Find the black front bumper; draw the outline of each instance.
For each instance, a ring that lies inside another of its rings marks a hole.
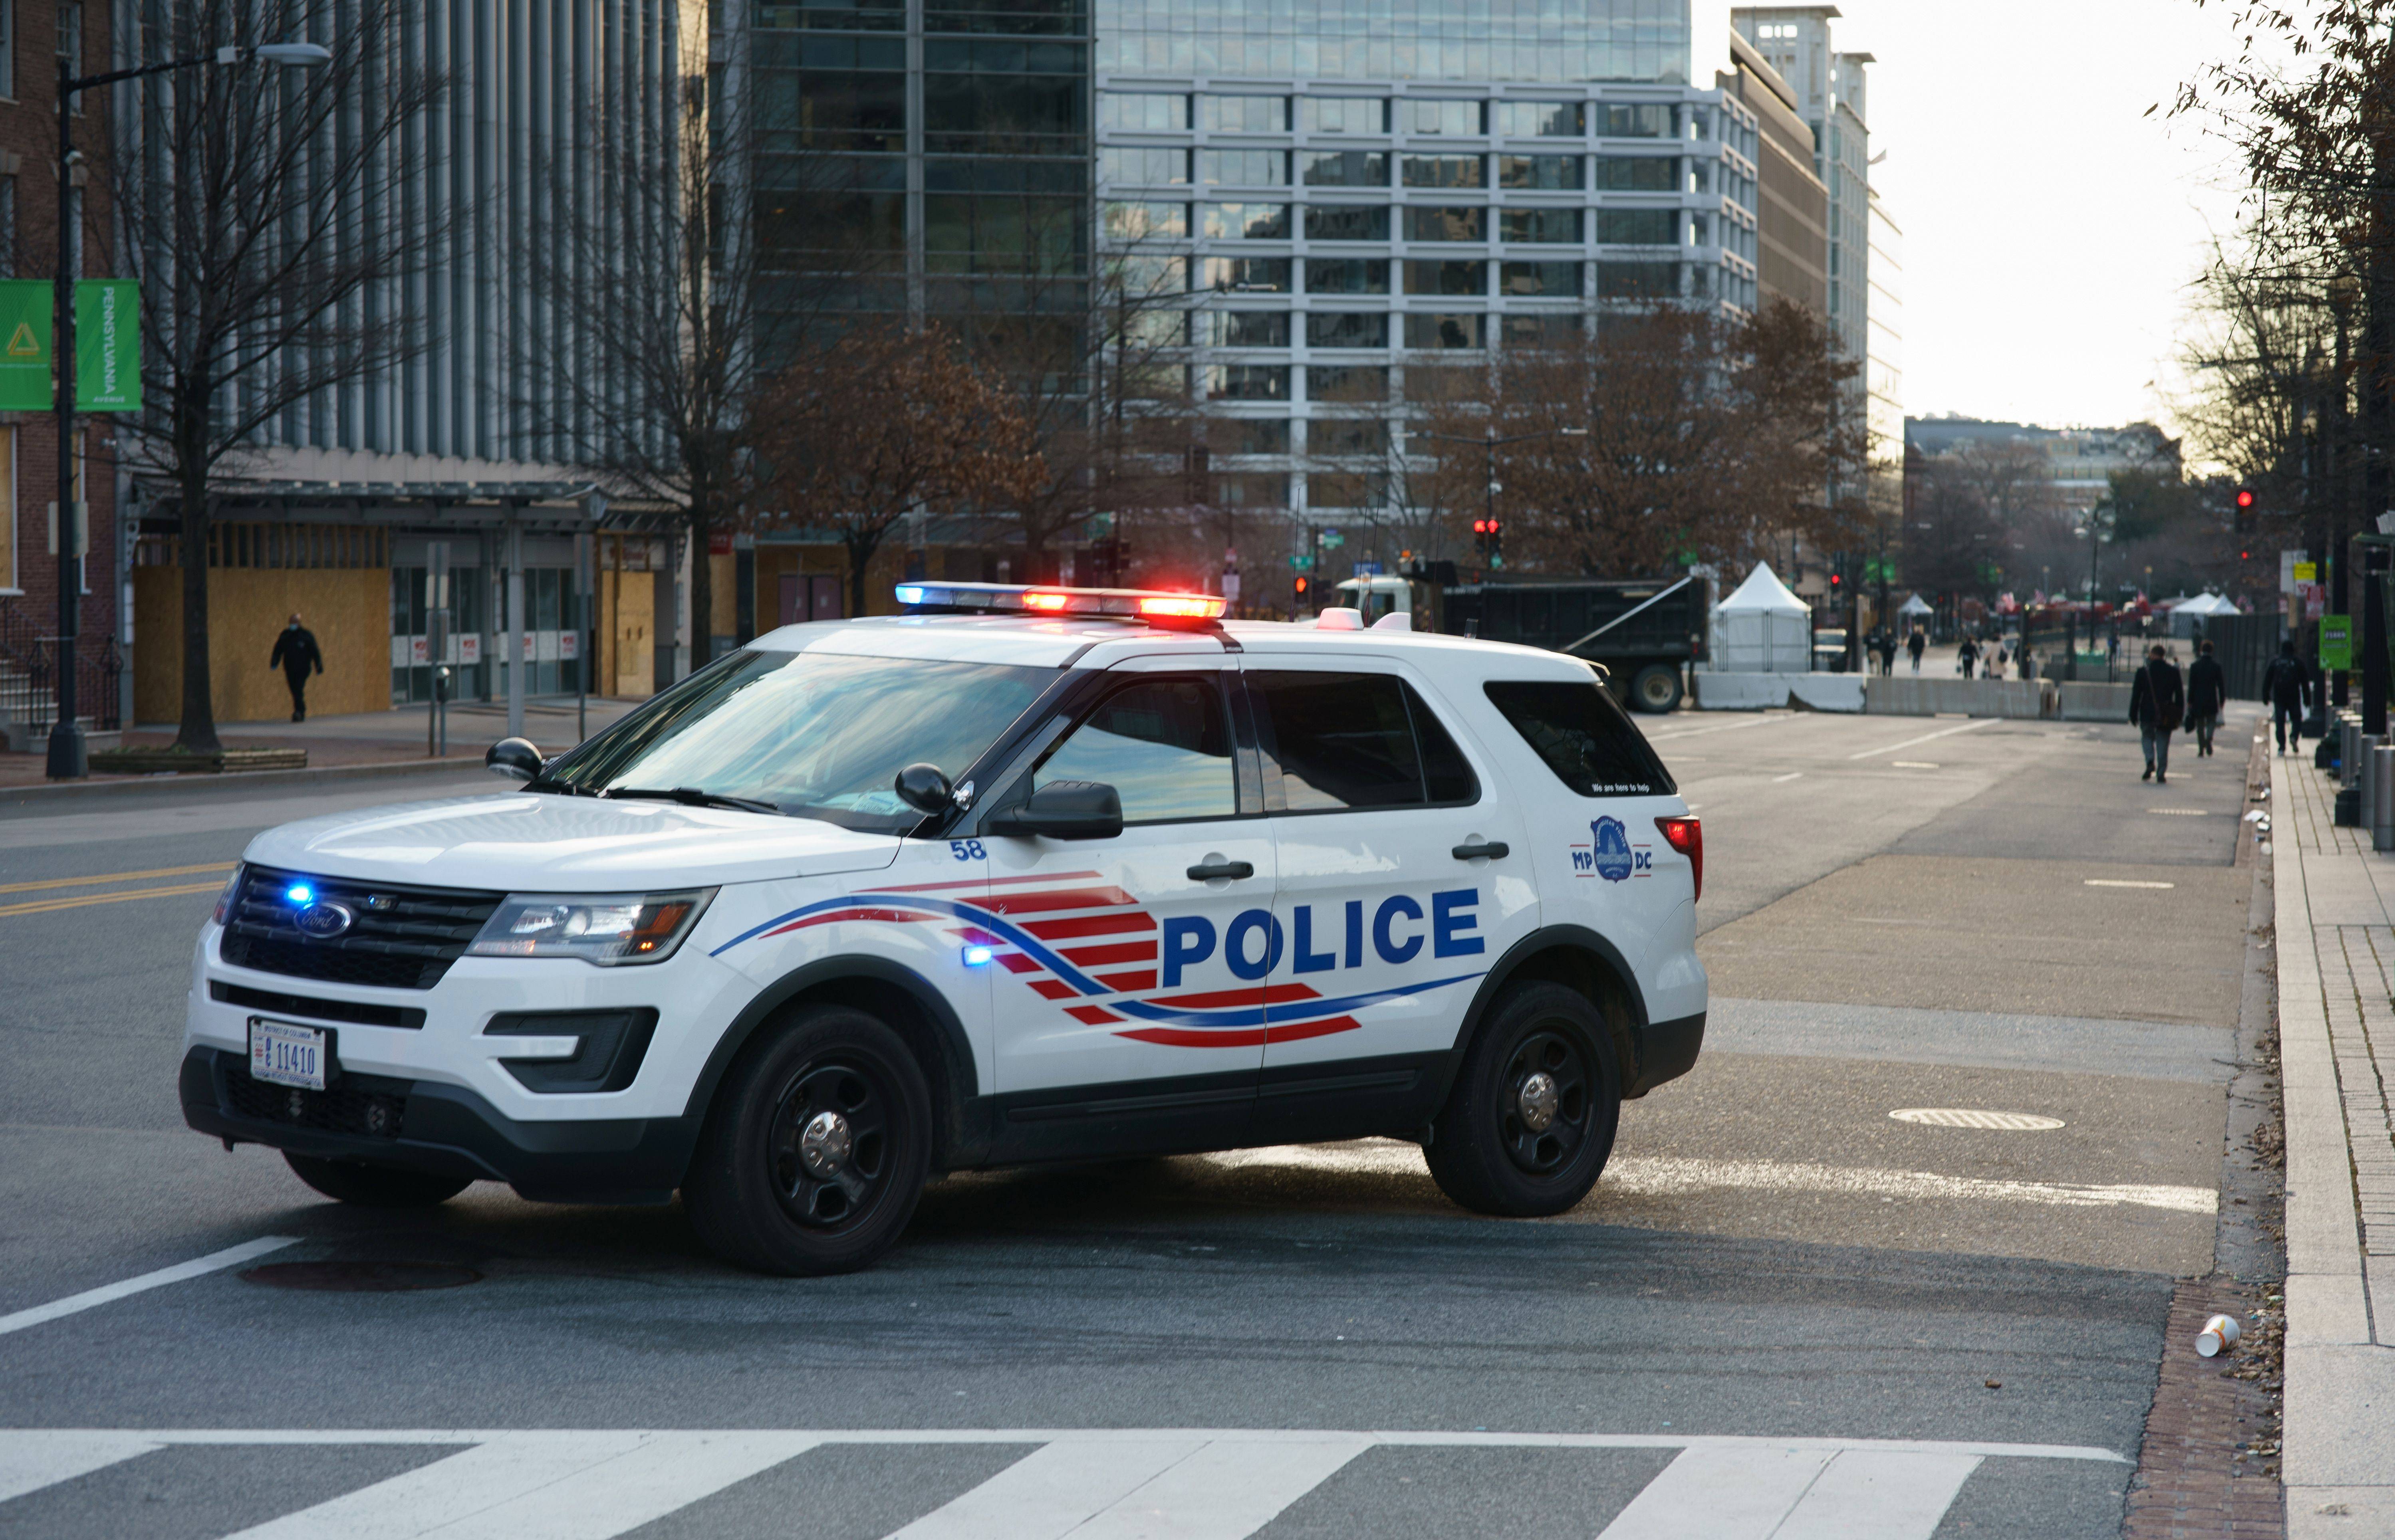
[[[1641,1097],[1656,1086],[1684,1074],[1693,1068],[1700,1052],[1707,1015],[1703,1011],[1688,1017],[1648,1024],[1640,1033],[1638,1071],[1624,1092],[1625,1097]]]
[[[288,1113],[274,1106],[276,1093],[261,1094],[242,1055],[202,1046],[191,1049],[180,1070],[179,1091],[188,1125],[202,1133],[238,1142],[253,1142],[309,1156],[508,1182],[524,1198],[553,1203],[667,1204],[684,1178],[698,1132],[696,1117],[569,1122],[527,1122],[509,1119],[470,1090],[433,1082],[351,1077],[373,1093],[376,1125],[396,1130],[387,1134],[345,1125],[348,1112],[305,1093]]]

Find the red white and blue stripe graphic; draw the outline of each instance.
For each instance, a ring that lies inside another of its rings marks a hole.
[[[1220,1048],[1293,1041],[1361,1029],[1352,1013],[1368,1006],[1478,979],[1477,971],[1332,997],[1297,981],[1244,983],[1223,989],[1159,994],[1158,921],[1135,898],[1094,871],[900,886],[817,902],[768,919],[713,949],[714,956],[752,941],[845,922],[920,923],[941,926],[963,945],[989,947],[993,961],[1078,1020],[1093,1026],[1122,1022],[1118,1036],[1163,1046]]]

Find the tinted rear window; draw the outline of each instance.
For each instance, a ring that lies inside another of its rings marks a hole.
[[[1287,809],[1297,812],[1462,803],[1476,800],[1477,785],[1454,742],[1408,685],[1386,675],[1259,671],[1244,676],[1274,741]]]
[[[1612,697],[1592,679],[1588,681],[1494,681],[1484,686],[1489,698],[1555,775],[1579,796],[1675,794],[1676,786],[1656,754]]]

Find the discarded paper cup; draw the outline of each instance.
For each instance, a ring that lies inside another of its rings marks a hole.
[[[2198,1335],[2196,1344],[2199,1355],[2211,1359],[2239,1340],[2241,1334],[2239,1323],[2230,1316],[2216,1314],[2208,1319]]]

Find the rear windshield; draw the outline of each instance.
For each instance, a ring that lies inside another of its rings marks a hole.
[[[548,770],[532,789],[557,786],[594,792],[681,788],[767,803],[782,812],[871,832],[906,833],[921,820],[893,791],[897,771],[913,762],[931,761],[954,782],[983,756],[1057,677],[1054,669],[827,653],[758,651],[737,653],[684,682]]]
[[[1674,795],[1677,787],[1653,750],[1614,699],[1593,679],[1586,681],[1491,681],[1484,687],[1489,698],[1555,775],[1581,796]]]

